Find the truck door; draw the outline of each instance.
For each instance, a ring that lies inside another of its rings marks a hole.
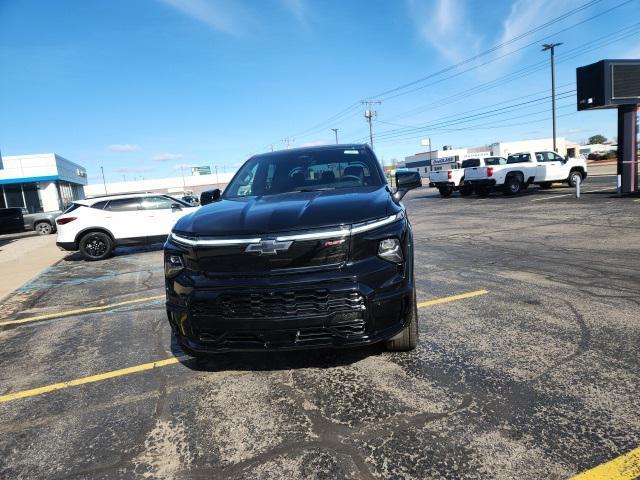
[[[568,174],[564,174],[564,158],[554,152],[545,151],[543,152],[536,152],[538,163],[536,175],[536,181],[545,182],[558,181],[567,178]]]

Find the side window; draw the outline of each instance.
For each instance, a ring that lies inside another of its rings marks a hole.
[[[158,196],[152,196],[143,198],[141,204],[141,208],[145,210],[171,209],[171,207],[174,202],[170,199],[166,197]]]
[[[255,162],[252,168],[245,172],[243,176],[240,181],[237,192],[235,192],[237,196],[247,196],[252,195],[253,189],[253,184],[256,174],[259,163]]]
[[[548,161],[547,154],[546,156],[546,152],[536,152],[536,158],[537,162],[543,162]]]
[[[140,204],[140,198],[125,198],[123,199],[119,199],[111,200],[105,210],[120,212],[127,211],[134,211],[139,210]]]
[[[563,161],[564,159],[563,157],[554,152],[547,152],[547,154],[550,162],[551,161]]]
[[[108,202],[109,201],[99,201],[101,202],[97,202],[92,205],[91,204],[91,208],[103,210],[101,209],[104,209]]]

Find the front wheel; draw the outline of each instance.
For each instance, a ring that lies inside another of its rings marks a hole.
[[[79,243],[79,249],[81,254],[86,260],[93,261],[102,260],[108,257],[111,253],[114,246],[111,237],[105,233],[101,232],[90,232],[82,237]]]
[[[413,297],[413,305],[411,306],[411,310],[408,316],[407,324],[401,332],[386,342],[386,349],[389,351],[395,351],[399,352],[410,351],[416,349],[418,338],[418,316],[415,289],[414,286]]]
[[[578,182],[578,181],[582,182],[582,174],[578,171],[574,171],[570,173],[570,175],[568,181],[569,186],[575,188]]]
[[[445,198],[449,197],[451,196],[453,192],[453,188],[451,187],[439,187],[438,189],[441,196]]]
[[[47,235],[52,233],[53,232],[53,228],[51,224],[45,221],[46,222],[40,222],[35,225],[35,231],[40,235]]]

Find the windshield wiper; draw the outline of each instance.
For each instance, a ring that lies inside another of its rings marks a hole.
[[[333,190],[336,188],[334,187],[327,187],[323,188],[308,188],[292,190],[295,192],[307,192],[326,191]]]

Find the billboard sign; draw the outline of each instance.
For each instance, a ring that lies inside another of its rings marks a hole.
[[[211,167],[209,166],[197,166],[191,168],[192,172],[192,175],[210,175],[211,173]]]

